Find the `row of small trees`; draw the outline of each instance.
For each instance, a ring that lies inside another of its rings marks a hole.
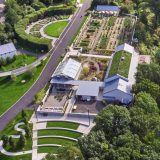
[[[0,67],[4,66],[12,62],[16,59],[15,55],[13,58],[7,57],[6,59],[2,58],[0,58]]]

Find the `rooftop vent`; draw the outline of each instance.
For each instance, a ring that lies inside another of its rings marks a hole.
[[[121,57],[121,61],[124,61],[125,59],[125,57]]]

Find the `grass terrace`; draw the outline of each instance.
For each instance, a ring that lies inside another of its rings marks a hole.
[[[44,32],[48,35],[53,37],[57,37],[58,38],[65,28],[67,26],[68,22],[69,21],[60,21],[53,23],[47,26],[46,27],[44,30]]]
[[[113,58],[112,63],[109,74],[109,77],[116,74],[119,74],[127,78],[128,78],[128,77],[130,66],[132,54],[124,51],[122,51],[115,53],[115,54]]]
[[[81,136],[81,133],[70,131],[64,130],[50,129],[46,129],[44,130],[39,130],[38,132],[38,136],[47,136],[45,135],[50,136],[54,136],[52,135],[57,136],[64,136],[68,137],[75,138],[75,139]]]
[[[38,143],[39,145],[46,144],[52,144],[67,145],[73,145],[77,143],[77,142],[70,140],[59,138],[40,138],[39,140],[38,138]]]
[[[48,147],[44,146],[46,147],[38,147],[38,153],[51,153],[54,154],[52,153],[56,154],[58,149],[58,147],[46,146]]]
[[[77,123],[70,122],[58,121],[55,121],[51,122],[47,122],[47,127],[60,127],[64,128],[75,129],[76,130],[78,128],[79,124]]]

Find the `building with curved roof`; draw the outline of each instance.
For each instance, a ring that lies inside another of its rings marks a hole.
[[[61,79],[73,80],[79,78],[77,77],[79,72],[80,72],[82,67],[81,65],[82,64],[73,59],[69,58],[70,59],[66,59],[60,63],[60,64],[57,68],[52,76],[52,78]]]

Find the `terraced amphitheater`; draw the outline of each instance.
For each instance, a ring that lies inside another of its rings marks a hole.
[[[37,145],[38,153],[54,153],[56,154],[59,147],[62,146],[72,145],[76,145],[77,142],[79,137],[83,135],[83,133],[79,131],[78,130],[78,126],[79,128],[80,124],[72,122],[62,121],[55,121],[51,122],[45,122],[39,123],[39,126],[37,130]]]

